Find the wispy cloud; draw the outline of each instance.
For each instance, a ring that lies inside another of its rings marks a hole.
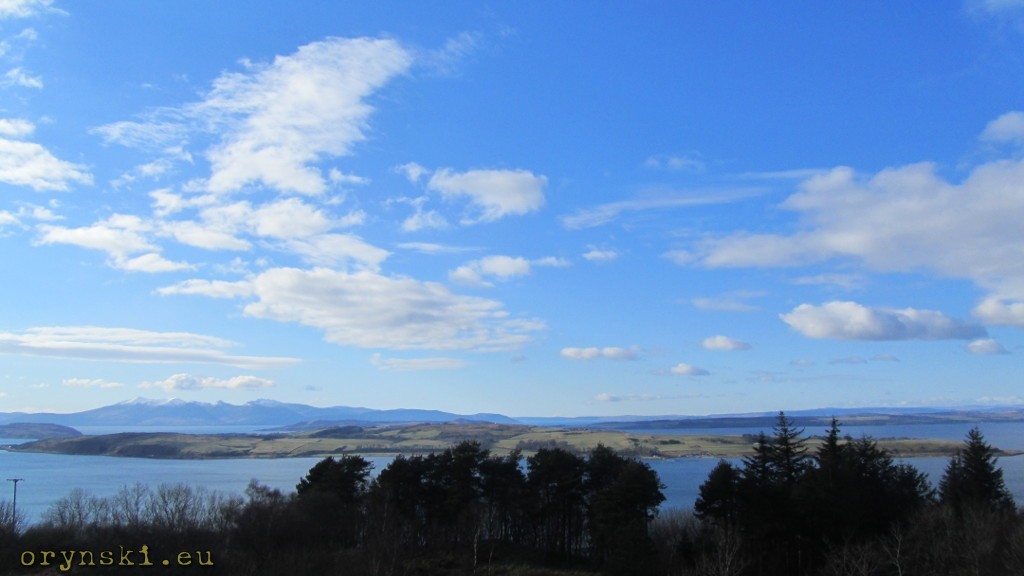
[[[383,371],[414,371],[437,370],[450,370],[463,368],[468,365],[465,361],[459,359],[447,357],[405,358],[383,357],[380,353],[376,353],[371,356],[370,361],[372,365]]]
[[[639,357],[639,350],[635,347],[626,348],[618,347],[587,347],[583,348],[575,347],[567,347],[561,349],[560,354],[563,357],[572,360],[590,360],[599,359],[622,360],[637,360]]]
[[[218,143],[204,151],[212,170],[203,187],[214,193],[236,192],[251,184],[261,184],[280,191],[316,195],[327,190],[327,182],[316,163],[322,159],[350,154],[353,146],[365,138],[365,126],[373,110],[366,98],[409,68],[413,56],[394,40],[365,38],[348,39],[331,38],[301,46],[294,54],[276,57],[271,64],[247,63],[244,71],[223,73],[202,101],[181,107],[156,110],[135,121],[116,122],[95,129],[109,142],[158,150],[187,143],[191,134],[213,132],[220,136]]]
[[[676,209],[699,206],[730,203],[746,199],[762,193],[759,189],[738,189],[736,190],[726,190],[704,193],[697,191],[685,194],[676,193],[663,194],[608,203],[588,208],[582,208],[569,215],[562,216],[561,220],[564,227],[571,230],[585,229],[608,224],[626,213],[656,210]]]
[[[245,356],[230,355],[221,350],[234,345],[230,341],[198,334],[177,332],[156,332],[133,329],[85,326],[31,328],[17,333],[10,332],[0,333],[0,354],[13,354],[75,359],[137,363],[181,363],[220,364],[244,368],[263,369],[291,365],[300,361],[294,358]]]

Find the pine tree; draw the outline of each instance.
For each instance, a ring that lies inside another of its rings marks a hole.
[[[943,503],[949,504],[959,511],[966,506],[980,506],[1000,510],[1014,510],[1014,500],[1004,484],[1002,469],[998,467],[994,448],[987,443],[979,429],[975,427],[968,434],[963,447],[955,455],[951,457],[939,486],[940,498]]]

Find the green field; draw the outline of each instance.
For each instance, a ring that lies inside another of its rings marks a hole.
[[[661,435],[575,428],[558,428],[494,424],[422,424],[416,425],[364,428],[351,426],[288,434],[258,435],[239,434],[207,435],[164,433],[130,433],[41,440],[6,448],[14,451],[177,459],[302,457],[350,454],[370,455],[425,454],[441,451],[464,440],[478,441],[485,448],[497,454],[506,454],[518,448],[527,456],[542,448],[560,447],[578,453],[588,452],[600,444],[612,448],[623,455],[647,458],[713,457],[735,458],[750,455],[754,441],[751,437],[710,434],[692,435]],[[962,445],[958,442],[926,439],[884,439],[878,441],[879,446],[900,457],[950,456]],[[808,445],[812,451],[820,440],[811,439]]]

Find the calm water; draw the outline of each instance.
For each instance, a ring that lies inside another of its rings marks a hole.
[[[18,486],[18,508],[25,513],[30,521],[36,521],[54,501],[64,496],[73,488],[81,488],[96,496],[112,496],[123,486],[140,482],[154,487],[162,483],[184,482],[229,494],[242,494],[250,479],[289,492],[319,459],[313,458],[213,460],[164,460],[16,453],[0,451],[0,481],[9,478],[25,478]],[[648,462],[665,483],[666,507],[690,507],[696,499],[700,485],[717,462],[715,458],[683,458]],[[866,434],[875,438],[892,437],[921,437],[962,440],[972,424],[849,427],[843,430],[856,438]],[[989,443],[1002,448],[1024,450],[1024,423],[1000,423],[979,425]],[[1024,456],[1000,458],[1006,484],[1019,503],[1024,504]],[[907,461],[929,476],[935,485],[941,477],[947,460],[943,458],[916,458]],[[665,430],[666,433],[702,433],[735,434],[756,433],[761,429],[751,428],[706,430]],[[1,482],[0,499],[10,500],[13,483]],[[386,457],[369,458],[378,472],[391,461]],[[822,434],[824,430],[808,429],[807,434]],[[20,442],[0,439],[0,444]]]

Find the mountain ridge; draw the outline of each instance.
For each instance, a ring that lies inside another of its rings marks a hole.
[[[702,428],[771,425],[779,412],[760,412],[736,414],[639,416],[635,415],[561,417],[511,417],[494,413],[459,414],[433,409],[377,409],[349,406],[316,407],[304,404],[262,399],[236,404],[220,401],[213,403],[177,399],[150,399],[140,398],[72,413],[34,413],[18,412],[0,413],[0,424],[19,423],[50,423],[68,426],[266,426],[271,427],[294,426],[311,423],[342,423],[346,425],[371,425],[405,423],[473,422],[551,426],[591,426],[605,428],[696,427]],[[990,407],[971,406],[954,408],[906,407],[826,408],[786,411],[787,415],[797,420],[799,425],[816,424],[835,415],[848,425],[886,423],[1002,421],[1024,421],[1024,406]]]

